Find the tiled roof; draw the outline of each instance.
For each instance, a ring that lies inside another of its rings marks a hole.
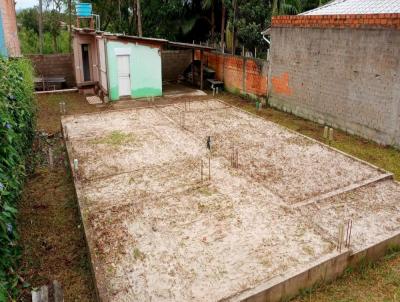
[[[329,15],[352,14],[369,14],[400,13],[400,0],[334,0],[322,6],[312,10],[305,12],[299,15]]]

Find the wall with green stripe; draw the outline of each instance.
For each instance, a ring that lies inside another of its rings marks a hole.
[[[161,58],[159,48],[155,48],[134,43],[126,43],[115,41],[107,41],[107,56],[109,88],[109,95],[111,100],[117,100],[121,97],[119,96],[118,75],[118,67],[117,58],[118,54],[130,54],[130,59],[131,94],[132,98],[137,98],[157,96],[162,96],[162,81]]]

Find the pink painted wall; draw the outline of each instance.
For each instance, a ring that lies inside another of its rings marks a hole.
[[[17,30],[16,15],[15,8],[15,4],[14,0],[0,0],[0,10],[2,15],[3,27],[5,38],[5,43],[8,50],[8,55],[11,57],[17,57],[21,56],[20,44],[19,42]]]

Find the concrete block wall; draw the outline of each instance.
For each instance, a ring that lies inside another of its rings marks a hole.
[[[74,71],[73,54],[53,54],[49,55],[26,55],[31,61],[34,67],[36,77],[37,76],[61,76],[66,78],[68,88],[76,86],[75,75]]]
[[[161,54],[162,62],[162,75],[163,81],[174,81],[178,80],[178,77],[183,74],[186,68],[189,67],[192,61],[192,50],[163,50]]]
[[[271,105],[311,120],[330,125],[375,141],[379,143],[400,146],[400,14],[390,14],[389,15],[315,16],[284,16],[273,19],[271,33],[271,48],[270,52],[271,66],[269,100]]]
[[[20,57],[21,55],[20,45],[18,36],[16,19],[15,4],[14,0],[0,0],[0,11],[1,15],[0,22],[2,22],[3,33],[4,35],[5,45],[7,49],[8,56],[13,57]]]
[[[224,82],[225,88],[229,91],[237,93],[259,97],[265,97],[267,94],[267,87],[268,63],[269,62],[257,59],[212,52],[205,52],[203,60],[205,65],[216,71],[216,78],[219,80]]]

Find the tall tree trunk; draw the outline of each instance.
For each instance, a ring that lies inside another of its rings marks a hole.
[[[140,1],[141,0],[137,0],[137,28],[138,36],[141,37],[142,37],[143,34],[142,29],[141,11]]]
[[[232,34],[233,32],[232,39],[232,54],[235,55],[236,47],[236,26],[235,26],[237,15],[237,7],[238,5],[237,0],[233,0],[233,27]]]
[[[39,27],[39,50],[40,54],[43,54],[43,9],[42,0],[39,0],[39,14],[38,19]]]
[[[272,9],[272,16],[277,16],[279,13],[278,4],[278,0],[273,0]]]
[[[68,0],[68,4],[69,20],[69,51],[71,54],[72,50],[72,5],[71,1],[73,0]]]
[[[118,31],[121,32],[122,26],[122,21],[121,6],[121,0],[118,0],[118,4],[119,16],[119,20]]]
[[[137,0],[133,0],[132,3],[132,11],[133,9],[132,17],[130,21],[130,23],[129,30],[130,34],[135,35],[137,31],[137,12],[136,14],[137,8]]]
[[[225,33],[225,23],[226,7],[222,1],[221,23],[221,49],[224,49]]]
[[[217,0],[212,0],[211,9],[211,39],[212,43],[214,43],[215,33],[215,1]]]

